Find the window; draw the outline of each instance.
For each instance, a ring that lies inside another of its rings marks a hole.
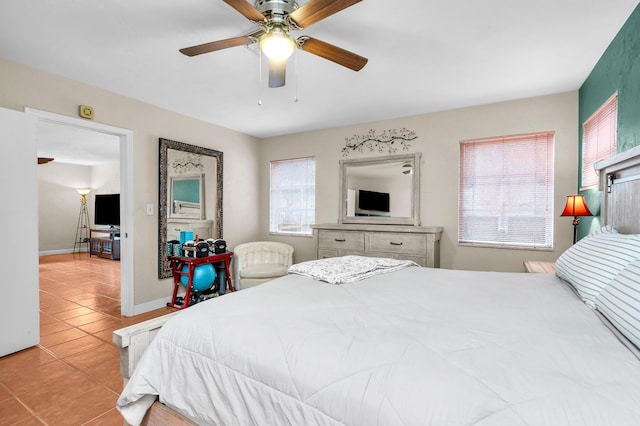
[[[302,158],[289,160],[273,161],[270,166],[270,232],[275,233],[297,235],[312,235],[312,230],[310,225],[315,223],[315,158]]]
[[[460,144],[459,221],[459,243],[474,245],[505,247],[540,248],[551,248],[553,241],[553,152],[554,132],[539,133],[463,141]]]
[[[617,126],[617,105],[618,95],[616,93],[601,106],[583,125],[582,157],[581,190],[598,184],[598,177],[594,168],[595,163],[616,154]]]

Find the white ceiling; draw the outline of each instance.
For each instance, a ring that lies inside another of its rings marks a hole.
[[[297,54],[297,74],[293,60],[289,61],[285,88],[269,89],[265,80],[259,85],[259,57],[255,48],[237,47],[190,58],[179,53],[178,48],[246,34],[256,27],[221,0],[111,0],[107,1],[3,0],[0,9],[0,56],[18,62],[258,137],[264,137],[452,109],[461,107],[578,89],[610,42],[639,2],[635,0],[484,0],[395,1],[365,0],[294,35],[309,35],[369,58],[369,64],[357,73],[305,52]],[[299,102],[293,102],[296,86]]]
[[[54,158],[55,162],[91,166],[104,164],[120,160],[119,150],[120,146],[120,141],[119,137],[94,131],[45,122],[39,122],[38,127],[37,153],[38,157]]]

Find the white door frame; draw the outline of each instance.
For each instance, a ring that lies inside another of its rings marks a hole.
[[[133,245],[133,177],[133,131],[77,118],[25,107],[24,112],[37,117],[39,121],[98,132],[119,137],[120,143],[120,161],[121,237],[121,282],[121,314],[125,316],[131,316],[135,315],[134,308]]]

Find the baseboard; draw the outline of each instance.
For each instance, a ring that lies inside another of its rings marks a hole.
[[[62,254],[71,254],[75,252],[75,250],[73,249],[61,249],[57,250],[51,250],[39,251],[39,256],[44,256]],[[82,248],[84,249],[82,249],[77,250],[84,253],[88,253],[88,249],[86,248]]]
[[[144,313],[167,306],[167,305],[171,300],[171,296],[159,299],[134,306],[134,315],[138,315]]]

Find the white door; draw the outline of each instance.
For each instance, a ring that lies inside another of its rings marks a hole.
[[[22,112],[0,108],[0,205],[2,230],[0,236],[0,296],[2,303],[0,310],[0,357],[38,344],[40,339],[39,328],[39,276],[38,253],[38,206],[36,129],[37,119]]]

